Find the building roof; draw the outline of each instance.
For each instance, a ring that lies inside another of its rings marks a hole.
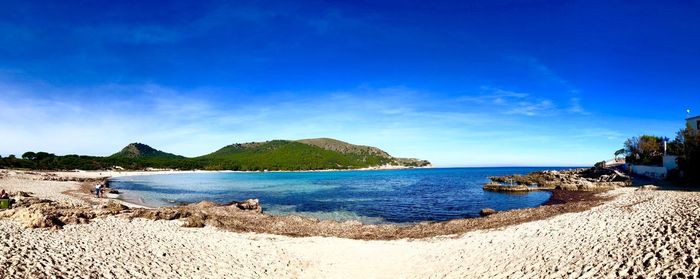
[[[688,120],[700,118],[700,115],[696,116],[687,118],[685,119]]]

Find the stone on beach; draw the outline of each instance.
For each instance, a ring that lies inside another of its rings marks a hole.
[[[254,211],[258,213],[262,213],[263,211],[258,199],[249,199],[242,202],[235,202],[230,205],[230,206],[234,206],[240,209],[245,210],[250,210]]]
[[[483,208],[485,209],[481,209],[479,214],[483,217],[491,215],[497,213],[497,211],[493,209],[489,208]]]

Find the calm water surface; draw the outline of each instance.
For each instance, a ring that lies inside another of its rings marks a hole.
[[[480,210],[485,207],[501,210],[535,207],[547,201],[551,193],[545,192],[533,192],[525,194],[508,194],[483,191],[481,186],[488,181],[488,177],[498,175],[521,174],[539,170],[564,168],[438,168],[428,169],[365,171],[303,172],[247,173],[191,173],[121,177],[112,179],[111,186],[122,191],[124,199],[152,206],[164,206],[208,200],[221,203],[256,198],[260,199],[266,213],[275,215],[298,214],[323,219],[346,220],[358,220],[364,223],[406,223],[424,221],[441,221],[458,218],[477,217]]]

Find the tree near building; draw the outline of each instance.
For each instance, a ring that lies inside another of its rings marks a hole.
[[[627,162],[635,164],[646,165],[661,165],[663,160],[663,145],[667,138],[665,138],[649,135],[643,135],[641,136],[628,139],[625,143],[625,153]]]
[[[625,150],[624,148],[622,149],[617,150],[614,154],[616,160],[619,156],[621,156],[625,154]]]
[[[690,183],[694,183],[694,185],[699,186],[700,180],[700,132],[689,127],[678,132],[674,142],[679,145],[676,147],[678,154],[678,165],[680,170],[682,171],[686,181]]]

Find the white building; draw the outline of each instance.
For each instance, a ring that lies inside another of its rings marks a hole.
[[[658,166],[630,165],[628,166],[632,169],[631,171],[638,174],[650,177],[661,178],[665,178],[671,170],[678,168],[677,161],[678,156],[668,155],[663,155],[663,166]],[[686,119],[687,126],[696,131],[700,131],[700,116],[694,116]]]
[[[691,128],[696,130],[700,130],[700,116],[694,116],[696,117],[687,118],[686,120],[688,127],[692,127]]]

